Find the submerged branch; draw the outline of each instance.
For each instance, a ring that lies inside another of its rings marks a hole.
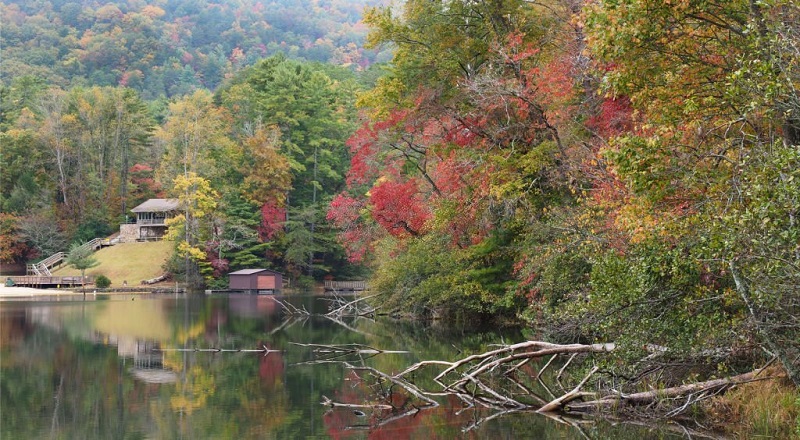
[[[320,356],[322,360],[327,361],[340,359],[349,356],[358,356],[361,360],[381,354],[407,354],[410,352],[403,350],[383,350],[360,344],[327,345],[323,344],[311,344],[290,342],[292,345],[312,348],[312,352],[316,355]],[[318,363],[318,361],[313,361],[310,363]]]
[[[293,305],[288,302],[279,300],[273,296],[270,296],[270,298],[277,303],[291,316],[309,316],[312,314],[306,310],[304,305],[302,309],[299,309]]]
[[[199,352],[222,353],[260,353],[266,355],[275,352],[282,352],[282,350],[271,350],[263,344],[261,349],[234,349],[212,348],[153,348],[152,351],[157,352]]]
[[[324,316],[331,318],[340,318],[350,316],[374,316],[378,308],[370,306],[361,308],[362,303],[369,299],[379,296],[381,295],[379,294],[364,296],[351,301],[347,301],[343,298],[337,296],[332,299],[334,303],[331,307],[331,310]]]
[[[353,365],[347,362],[339,361],[349,369],[367,372],[377,380],[376,385],[383,389],[383,383],[389,382],[402,393],[428,406],[438,405],[436,398],[456,397],[464,403],[464,408],[493,410],[497,412],[475,422],[474,427],[500,414],[522,411],[529,411],[548,416],[570,413],[595,413],[622,406],[655,409],[661,418],[677,418],[697,403],[726,391],[736,385],[750,381],[759,380],[764,368],[740,375],[645,392],[627,394],[603,387],[589,387],[601,370],[595,365],[570,390],[561,386],[561,381],[569,377],[566,370],[579,368],[576,356],[583,354],[608,353],[617,347],[613,344],[555,344],[539,341],[526,341],[467,356],[454,361],[430,360],[420,361],[395,374],[388,374],[371,367]],[[336,357],[351,353],[366,354],[391,353],[356,344],[349,346],[328,346],[309,344],[295,344],[314,347],[315,352]],[[433,385],[419,386],[413,380],[422,369],[432,370]],[[377,403],[366,404],[369,408],[386,409],[386,395],[378,393]],[[533,371],[521,369],[528,361],[542,358],[542,365]],[[544,381],[557,382],[564,392],[554,396]],[[392,407],[391,417],[408,416],[407,408]],[[537,395],[530,383],[540,385],[549,395],[549,399]],[[556,371],[552,370],[557,357],[564,357],[563,365]],[[333,404],[327,399],[324,403],[333,406],[359,405],[355,403]],[[359,380],[369,380],[367,374]],[[546,379],[542,374],[549,371]],[[456,374],[450,381],[446,379]]]
[[[353,404],[337,402],[333,401],[329,398],[323,395],[321,405],[327,406],[333,408],[339,407],[351,409],[367,409],[390,410],[394,408],[391,405],[381,404]]]

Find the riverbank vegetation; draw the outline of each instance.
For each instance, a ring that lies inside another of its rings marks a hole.
[[[547,328],[549,339],[570,342],[617,342],[619,349],[603,362],[622,393],[646,383],[668,386],[691,377],[714,377],[776,359],[795,386],[800,385],[798,267],[798,134],[797,5],[792,2],[671,3],[634,0],[622,2],[487,2],[407,2],[402,10],[374,9],[367,14],[370,44],[395,46],[392,71],[359,99],[367,118],[348,142],[352,156],[347,189],[334,200],[328,215],[341,229],[351,260],[366,260],[376,268],[372,288],[385,294],[383,305],[391,310],[434,316],[523,316],[533,326]]]
[[[14,28],[3,37],[19,44],[4,61],[22,64],[2,76],[2,260],[23,261],[65,249],[66,245],[110,233],[135,204],[152,197],[179,197],[187,209],[171,226],[176,252],[168,267],[176,278],[200,286],[223,286],[228,271],[255,266],[284,270],[300,287],[329,276],[342,279],[369,276],[385,312],[466,321],[521,322],[544,331],[551,342],[614,342],[618,348],[598,362],[623,393],[644,385],[672,386],[688,378],[724,377],[760,367],[774,358],[796,388],[800,383],[800,223],[800,101],[797,89],[800,78],[800,8],[789,0],[710,2],[627,0],[619,2],[546,1],[434,2],[411,0],[401,5],[365,9],[367,52],[338,45],[325,65],[297,50],[255,45],[244,51],[234,31],[217,50],[196,40],[179,55],[164,55],[152,45],[119,46],[151,53],[114,54],[101,42],[130,28],[167,21],[163,38],[184,41],[187,25],[178,11],[103,9],[62,17],[84,32],[61,31],[76,40],[61,64],[23,58],[56,54],[20,50],[32,11],[8,5]],[[369,66],[378,53],[393,54],[387,65]],[[105,65],[117,65],[101,82],[92,80]],[[152,60],[152,67],[134,67],[132,59]],[[176,87],[164,79],[177,68]],[[239,27],[254,15],[240,11]],[[63,66],[41,75],[41,65]],[[309,51],[323,44],[302,44]]]

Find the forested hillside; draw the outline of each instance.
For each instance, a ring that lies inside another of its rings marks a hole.
[[[3,25],[0,118],[2,165],[0,188],[2,242],[0,256],[4,265],[35,261],[89,239],[115,232],[131,215],[130,209],[151,197],[182,197],[194,207],[174,229],[179,249],[168,270],[181,279],[224,286],[227,271],[263,266],[286,270],[299,285],[331,273],[343,275],[353,270],[323,217],[332,196],[343,188],[348,159],[345,143],[354,126],[356,92],[373,81],[378,69],[370,69],[379,51],[363,49],[362,7],[379,2],[199,2],[191,1],[106,3],[105,2],[2,2]],[[199,203],[203,194],[211,197],[206,204]]]
[[[800,10],[796,2],[711,2],[636,0],[583,2],[575,1],[434,2],[409,0],[401,11],[380,8],[367,13],[370,45],[396,47],[391,72],[359,100],[368,117],[348,142],[352,157],[345,190],[335,198],[327,215],[339,228],[351,260],[368,262],[375,269],[371,287],[383,295],[383,307],[425,315],[526,317],[552,331],[552,339],[617,341],[628,360],[659,358],[651,365],[657,372],[678,359],[686,365],[723,367],[733,353],[758,353],[757,345],[778,358],[800,385],[799,347],[800,175],[800,64]]]
[[[227,77],[265,57],[281,53],[293,58],[364,68],[376,61],[379,52],[362,49],[366,28],[360,21],[363,6],[378,4],[381,0],[311,1],[287,0],[262,1],[246,0],[237,2],[193,0],[107,2],[101,1],[6,1],[0,2],[0,14],[3,18],[1,77],[6,85],[15,77],[30,75],[62,89],[77,86],[123,86],[136,90],[145,100],[187,94],[199,88],[214,89]]]
[[[350,69],[292,60],[277,54],[239,72],[215,94],[204,89],[173,99],[165,106],[144,101],[133,89],[122,87],[76,87],[69,90],[46,86],[30,76],[15,78],[6,91],[9,119],[3,123],[2,145],[3,262],[34,260],[68,248],[68,243],[78,243],[114,232],[131,216],[130,209],[151,197],[180,198],[189,209],[171,228],[178,245],[175,263],[166,270],[190,280],[199,272],[207,285],[224,284],[227,271],[256,266],[276,267],[309,281],[330,272],[345,273],[350,270],[333,231],[323,221],[332,195],[343,188],[348,161],[345,141],[352,131],[355,115],[353,97],[360,86],[355,73]],[[183,264],[188,257],[194,264]]]

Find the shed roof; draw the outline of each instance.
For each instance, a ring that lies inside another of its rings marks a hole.
[[[267,272],[275,274],[281,274],[278,272],[267,269],[262,269],[264,268],[260,269],[244,269],[237,271],[229,273],[228,275],[249,275],[262,272]]]
[[[166,212],[178,210],[180,206],[180,201],[177,199],[150,199],[130,210],[135,213],[144,212]]]

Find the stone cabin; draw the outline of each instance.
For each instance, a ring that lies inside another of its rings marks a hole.
[[[137,241],[160,240],[166,233],[167,229],[166,220],[175,217],[180,211],[180,202],[176,199],[150,199],[130,210],[137,215],[135,223],[121,225],[120,230],[120,241],[125,242]]]

